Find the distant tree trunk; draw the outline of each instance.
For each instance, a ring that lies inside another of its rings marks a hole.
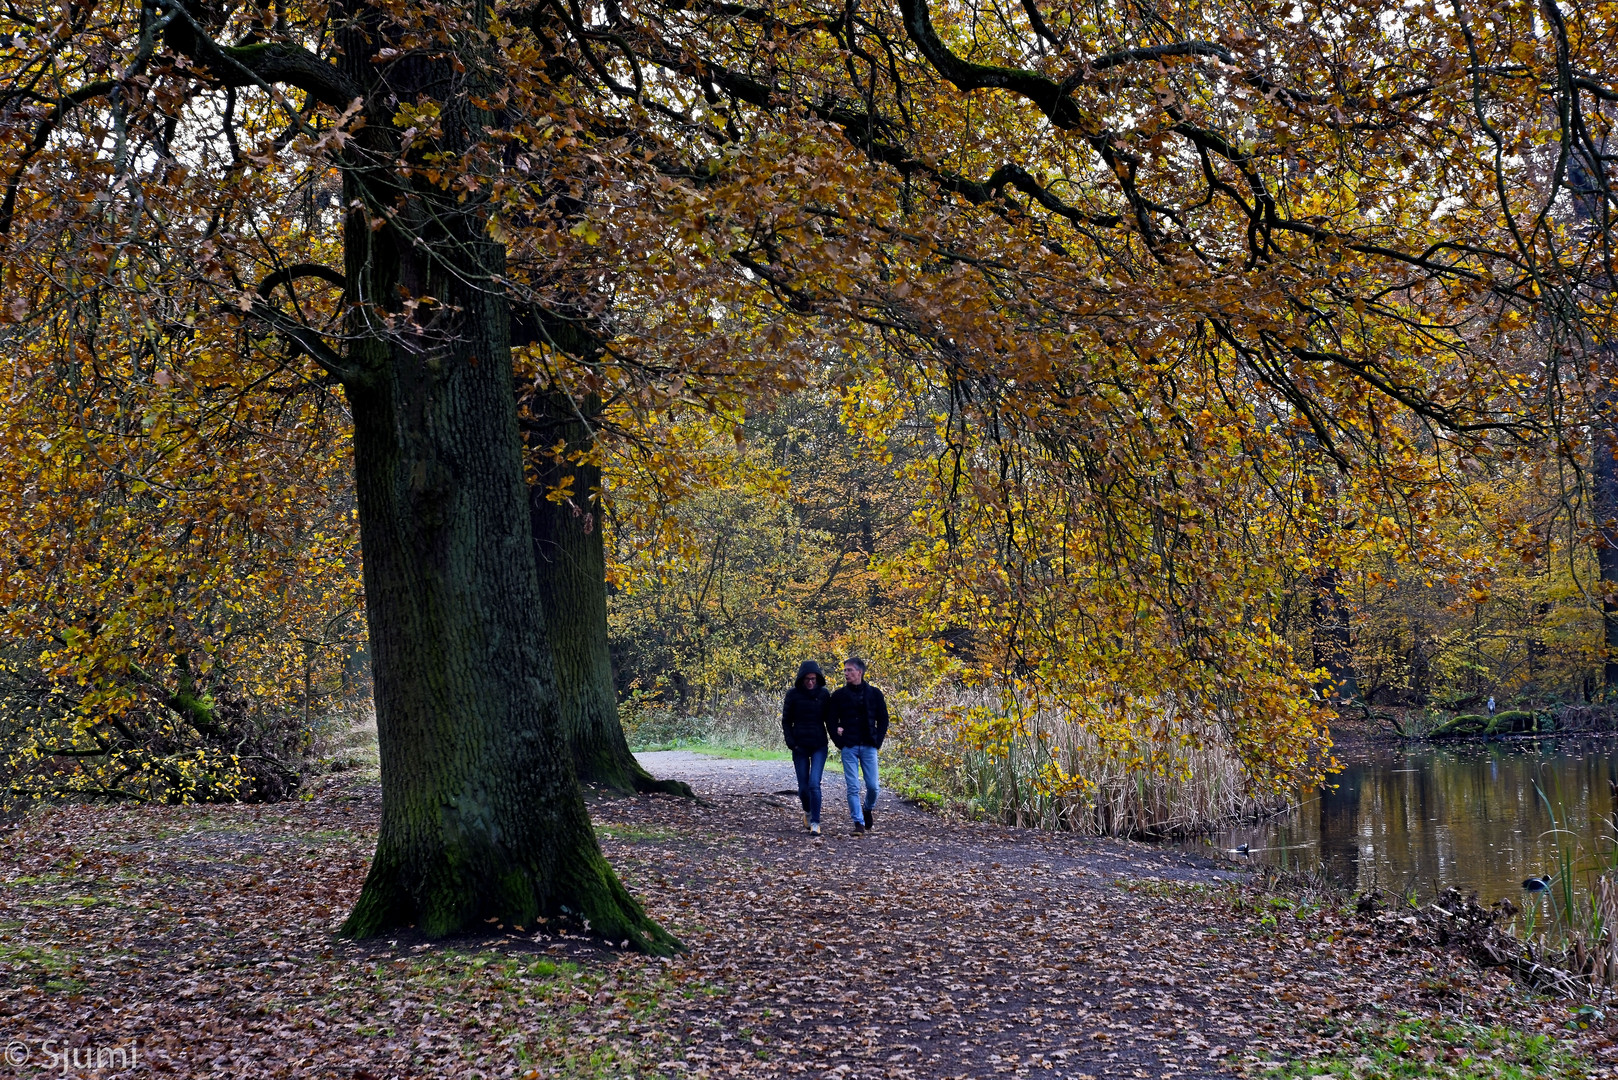
[[[1603,639],[1605,650],[1603,669],[1603,696],[1609,700],[1618,692],[1618,402],[1609,388],[1598,392],[1592,419],[1592,452],[1590,496],[1590,513],[1600,539],[1597,549],[1599,585],[1602,593]],[[1581,228],[1597,235],[1612,226],[1607,197],[1607,180],[1602,160],[1582,148],[1568,159],[1568,178],[1573,195],[1572,204]],[[1610,380],[1614,373],[1612,343],[1596,343],[1591,351],[1598,366],[1597,379]],[[1606,139],[1599,138],[1599,152],[1605,154]],[[1607,282],[1613,283],[1609,269]]]
[[[578,916],[607,938],[662,953],[676,946],[623,888],[599,850],[563,736],[560,701],[543,615],[523,471],[509,334],[510,301],[501,289],[505,251],[490,239],[481,202],[374,166],[399,154],[399,133],[373,123],[358,131],[346,152],[359,166],[345,172],[345,273],[353,313],[345,390],[353,413],[355,474],[381,764],[382,810],[376,853],[344,932],[360,938],[411,925],[432,936],[482,928],[487,920],[525,928],[551,916]],[[443,144],[470,145],[486,118],[448,60],[417,59],[381,69],[368,59],[385,33],[363,7],[345,34],[342,67],[379,100],[442,101]]]
[[[1339,590],[1339,574],[1335,567],[1325,567],[1315,573],[1310,601],[1310,626],[1315,665],[1327,670],[1330,686],[1326,688],[1327,694],[1342,702],[1351,701],[1359,695],[1354,667],[1348,605]]]
[[[1529,686],[1537,692],[1544,672],[1545,660],[1548,650],[1545,638],[1545,622],[1552,610],[1551,601],[1539,601],[1532,606],[1533,622],[1531,635],[1527,643],[1527,666]],[[1544,588],[1544,575],[1540,575],[1540,587]]]
[[[622,791],[655,791],[691,797],[691,789],[681,781],[656,779],[642,768],[631,753],[619,717],[608,638],[604,541],[598,495],[601,483],[600,467],[585,457],[593,442],[587,419],[572,399],[564,395],[537,395],[529,401],[524,425],[532,471],[528,492],[531,531],[538,572],[540,597],[554,658],[562,726],[579,781]],[[572,477],[570,497],[551,498]],[[559,444],[566,444],[559,460],[550,451]]]
[[[1424,607],[1420,614],[1411,613],[1407,617],[1410,633],[1407,664],[1409,696],[1406,703],[1412,706],[1423,707],[1429,703],[1429,657],[1427,648],[1426,623],[1426,613]]]
[[[1359,692],[1354,669],[1349,607],[1340,590],[1340,571],[1328,561],[1320,563],[1310,576],[1309,625],[1315,667],[1326,669],[1328,685],[1320,687],[1322,696],[1346,703],[1358,697]],[[1327,468],[1318,473],[1325,505],[1332,508],[1339,500],[1339,484],[1335,475]],[[1310,435],[1304,443],[1312,451],[1319,451],[1319,442]]]
[[[866,602],[868,607],[875,608],[881,605],[881,592],[878,580],[870,572],[871,563],[875,556],[874,515],[870,499],[862,493],[857,500],[860,540],[860,550],[865,557],[865,565],[864,570],[868,577]]]
[[[1597,550],[1599,581],[1602,590],[1603,638],[1606,652],[1603,668],[1603,683],[1605,695],[1610,698],[1618,689],[1618,418],[1614,414],[1616,403],[1604,394],[1595,419],[1592,458],[1591,513],[1601,538]]]

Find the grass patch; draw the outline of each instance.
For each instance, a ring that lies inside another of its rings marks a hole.
[[[0,942],[0,971],[8,970],[13,977],[8,981],[17,984],[31,983],[46,992],[81,993],[87,985],[80,979],[73,977],[79,967],[61,950],[47,946],[33,946]]]
[[[76,875],[47,873],[40,875],[21,875],[5,881],[0,881],[0,887],[25,886],[51,886],[77,880]]]
[[[1203,901],[1218,893],[1228,891],[1230,886],[1193,882],[1185,882],[1151,878],[1126,878],[1114,880],[1114,886],[1134,894],[1163,899],[1186,901]]]
[[[672,739],[664,742],[636,747],[636,752],[646,752],[680,750],[724,758],[752,760],[791,761],[791,754],[783,749],[766,748],[754,745],[742,745],[714,741],[706,739]]]
[[[935,811],[943,810],[950,803],[948,778],[932,764],[907,755],[904,744],[895,745],[881,765],[882,786],[901,798]]]
[[[751,760],[790,761],[792,756],[788,751],[753,747],[719,746],[710,744],[686,748],[696,752],[719,757]]]
[[[25,899],[20,902],[25,906],[44,907],[64,906],[69,907],[90,907],[111,902],[108,898],[83,895],[67,895],[56,897]]]
[[[678,839],[683,835],[674,829],[638,826],[626,824],[596,825],[596,834],[599,839],[629,842],[662,842]]]
[[[477,989],[508,991],[521,989],[542,990],[559,979],[580,978],[579,965],[570,962],[490,951],[446,950],[410,958],[407,962],[411,982],[439,990],[468,991]],[[386,975],[389,964],[373,965],[373,974],[380,978]]]
[[[630,1024],[649,1021],[664,1008],[664,999],[680,990],[665,974],[642,981],[621,978],[610,971],[588,968],[563,960],[504,954],[489,950],[469,951],[450,949],[373,964],[372,977],[382,989],[403,970],[412,989],[428,988],[439,1002],[438,1011],[443,1017],[491,997],[542,1002],[546,1007],[542,1022],[506,1030],[506,1040],[521,1077],[578,1080],[627,1080],[648,1075],[653,1063],[670,1051],[631,1037],[582,1046],[572,1037],[571,1018],[594,1015],[611,1003]],[[500,1059],[497,1052],[485,1061],[492,1065]]]
[[[1256,1073],[1265,1080],[1510,1080],[1538,1080],[1549,1077],[1573,1080],[1591,1075],[1591,1063],[1562,1046],[1553,1036],[1526,1033],[1504,1027],[1407,1017],[1380,1028],[1356,1027],[1343,1033],[1348,1046],[1331,1055],[1294,1061]]]

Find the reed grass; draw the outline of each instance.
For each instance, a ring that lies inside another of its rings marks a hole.
[[[1564,802],[1553,785],[1535,784],[1536,793],[1549,818],[1556,847],[1556,870],[1547,893],[1546,917],[1542,922],[1537,901],[1527,900],[1508,928],[1521,940],[1529,959],[1555,967],[1583,983],[1594,994],[1610,994],[1618,984],[1618,817],[1607,820],[1610,834],[1599,837],[1590,851],[1575,832],[1565,826]]]
[[[888,774],[904,794],[954,804],[970,814],[1010,824],[1098,835],[1161,838],[1187,836],[1286,810],[1289,799],[1256,797],[1241,761],[1218,726],[1178,715],[1160,716],[1148,729],[1126,736],[1108,736],[1056,709],[1022,711],[1013,723],[1000,724],[997,737],[989,741],[969,735],[959,717],[984,708],[982,700],[957,692],[909,706]]]
[[[698,713],[683,713],[650,695],[632,696],[620,702],[620,718],[631,749],[637,751],[679,749],[725,749],[753,752],[784,750],[780,721],[781,711],[780,695],[765,691],[739,691],[723,696],[711,709]]]

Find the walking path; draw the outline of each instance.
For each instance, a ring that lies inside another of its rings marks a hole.
[[[874,834],[856,838],[841,806],[842,777],[827,774],[824,838],[804,836],[789,768],[778,762],[723,761],[692,754],[647,754],[640,758],[650,771],[688,781],[707,805],[660,798],[604,800],[595,806],[610,856],[654,914],[681,935],[692,951],[679,962],[727,992],[683,1002],[684,1057],[666,1067],[742,1076],[955,1077],[1014,1075],[1084,1078],[1229,1076],[1241,1067],[1333,1047],[1355,1022],[1378,1023],[1390,1007],[1431,1012],[1440,996],[1484,1011],[1501,1003],[1498,985],[1447,957],[1373,941],[1338,910],[1270,907],[1241,889],[1242,873],[1169,848],[943,820],[883,797]]]
[[[640,764],[659,779],[681,779],[710,793],[741,794],[796,790],[795,771],[790,761],[737,759],[687,751],[676,750],[643,752],[635,755]],[[828,759],[826,779],[828,785],[836,776],[838,785],[836,790],[841,791],[840,766],[834,767],[834,759]]]
[[[769,1077],[912,1080],[1017,1076],[1096,1080],[1262,1076],[1263,1063],[1355,1045],[1356,1029],[1382,1030],[1396,1017],[1464,1016],[1557,1034],[1568,1013],[1553,1001],[1526,998],[1455,957],[1391,940],[1339,908],[1257,892],[1233,867],[1150,846],[943,820],[883,797],[874,834],[856,839],[842,806],[840,776],[826,777],[825,837],[806,836],[788,764],[667,753],[642,758],[652,771],[689,781],[702,798],[591,796],[600,845],[629,889],[687,948],[666,961],[610,948],[565,920],[431,941],[410,930],[360,943],[336,935],[366,876],[380,818],[380,790],[373,773],[313,777],[305,798],[271,806],[59,807],[28,815],[0,836],[0,1035],[10,1076],[62,1075],[60,1050],[133,1052],[138,1062],[73,1075],[395,1080]],[[1594,1031],[1580,1037],[1592,1054],[1612,1046]]]

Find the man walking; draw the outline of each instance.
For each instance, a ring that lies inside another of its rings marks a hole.
[[[862,835],[873,827],[873,812],[879,791],[877,753],[885,738],[889,721],[886,703],[881,691],[865,682],[866,662],[858,657],[850,657],[844,664],[845,685],[832,694],[830,703],[831,735],[841,754],[850,809],[855,835]]]

